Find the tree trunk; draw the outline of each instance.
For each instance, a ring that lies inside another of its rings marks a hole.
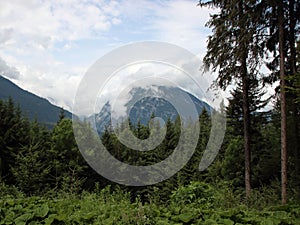
[[[295,0],[290,0],[289,3],[289,31],[290,29],[289,36],[289,42],[290,52],[289,61],[291,73],[292,76],[295,76],[297,71],[296,70],[296,61],[295,32],[296,21],[295,10]],[[296,184],[299,188],[300,184],[300,178],[299,173],[300,175],[299,164],[299,145],[298,120],[298,113],[297,104],[299,103],[295,103],[294,99],[293,98],[292,106],[293,134],[293,145],[295,161],[295,173],[297,177],[295,177],[296,181]],[[295,94],[294,98],[298,97]]]
[[[289,3],[289,29],[290,31],[288,36],[289,40],[290,54],[289,59],[292,76],[296,74],[296,59],[295,34],[295,28],[296,24],[295,17],[295,0],[290,0]]]
[[[250,130],[250,120],[249,97],[249,79],[247,67],[248,49],[248,44],[244,37],[239,36],[239,47],[242,52],[240,60],[241,66],[241,76],[242,80],[243,110],[243,120],[244,142],[244,148],[245,170],[245,184],[246,198],[249,198],[251,193],[251,162],[250,135],[251,137]],[[242,34],[246,34],[245,25],[242,19],[244,16],[244,2],[240,0],[239,5],[239,25]]]
[[[242,83],[243,89],[243,117],[244,137],[244,147],[245,167],[245,180],[246,198],[249,198],[251,193],[251,159],[250,138],[250,122],[249,101],[248,95],[249,89],[249,79],[247,75],[247,70],[246,65],[247,64],[241,66],[245,67],[243,69],[243,76],[242,80],[243,84]],[[246,59],[245,62],[246,63]]]
[[[281,186],[282,204],[286,204],[287,202],[287,137],[286,133],[287,127],[286,104],[285,84],[285,80],[284,59],[285,59],[284,52],[284,21],[283,2],[280,0],[278,6],[278,17],[279,39],[279,43],[280,65],[280,88],[281,110]]]

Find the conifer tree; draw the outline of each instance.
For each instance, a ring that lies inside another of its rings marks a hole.
[[[267,63],[267,65],[271,72],[264,80],[270,83],[273,83],[278,80],[280,81],[280,86],[276,89],[280,91],[281,117],[281,156],[282,200],[283,205],[287,202],[287,172],[288,147],[290,141],[295,143],[291,144],[299,150],[299,132],[298,133],[299,121],[298,117],[299,111],[299,106],[296,102],[297,96],[293,93],[289,93],[288,90],[296,88],[295,78],[299,72],[299,67],[297,64],[297,57],[299,57],[299,53],[296,49],[296,44],[299,39],[299,34],[300,30],[299,25],[300,18],[299,17],[300,10],[299,3],[294,0],[282,0],[278,1],[268,0],[263,3],[264,6],[261,14],[264,21],[261,23],[264,29],[268,31],[268,35],[265,36],[264,41],[267,47],[268,53],[272,53],[272,56]],[[290,128],[294,130],[292,137],[288,135],[288,116],[293,120],[292,125]],[[298,151],[288,151],[297,157]],[[289,116],[289,111],[292,114]]]
[[[29,135],[29,121],[23,118],[19,107],[16,107],[11,97],[5,101],[0,100],[0,147],[1,169],[0,167],[2,178],[6,183],[11,184],[15,183],[14,177],[12,173],[11,168],[15,167],[16,160],[16,156],[20,148],[28,143]]]
[[[51,150],[51,162],[52,166],[51,175],[55,182],[55,186],[60,188],[64,187],[76,192],[80,190],[83,183],[84,179],[82,175],[87,167],[86,163],[83,158],[77,146],[73,131],[72,120],[64,118],[53,129],[52,133]]]
[[[231,84],[235,83],[236,81],[240,82],[242,86],[243,106],[243,123],[244,145],[245,167],[245,181],[246,197],[250,197],[251,187],[251,180],[250,176],[251,172],[251,168],[250,164],[251,160],[251,154],[250,145],[251,141],[250,124],[250,109],[249,94],[250,76],[256,76],[260,61],[263,52],[259,44],[260,40],[257,34],[257,28],[258,24],[255,18],[255,11],[258,5],[255,1],[242,0],[224,1],[220,0],[204,1],[199,0],[199,5],[202,6],[212,5],[220,8],[220,13],[213,15],[207,25],[213,29],[213,34],[209,37],[206,56],[204,58],[204,64],[213,70],[218,72],[218,76],[215,82],[216,86],[226,89]]]
[[[41,194],[49,191],[51,182],[50,177],[51,164],[49,162],[50,157],[49,152],[51,145],[51,137],[49,131],[43,128],[36,120],[30,124],[29,138],[29,142],[25,145],[19,148],[19,150],[15,158],[15,166],[11,168],[17,187],[25,193],[29,195],[36,194]]]

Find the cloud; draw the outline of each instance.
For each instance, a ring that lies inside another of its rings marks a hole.
[[[14,81],[23,88],[48,99],[57,104],[63,106],[67,109],[71,109],[75,93],[81,78],[92,63],[106,52],[125,43],[138,41],[151,40],[170,42],[190,50],[194,53],[202,55],[205,50],[207,36],[209,31],[203,27],[209,16],[209,10],[197,7],[195,1],[177,0],[156,1],[144,0],[137,1],[133,0],[110,1],[92,0],[12,0],[1,2],[0,13],[0,44],[1,56],[8,64],[15,66],[15,72],[5,76],[18,80]],[[2,65],[0,60],[1,67],[7,64]]]
[[[201,65],[201,60],[196,57],[192,59],[179,61],[179,68],[168,64],[153,62],[143,62],[136,64],[127,65],[121,70],[117,72],[105,82],[100,82],[102,85],[101,89],[97,87],[102,92],[98,92],[98,101],[94,112],[87,112],[90,114],[101,111],[100,110],[108,100],[113,103],[117,100],[117,105],[113,104],[115,112],[118,115],[126,112],[126,105],[130,97],[130,92],[133,87],[141,87],[145,88],[153,85],[160,86],[171,86],[179,87],[188,92],[193,94],[200,99],[205,101],[209,104],[217,109],[222,99],[222,92],[218,97],[214,95],[215,92],[207,89],[210,87],[209,82],[213,79],[214,75],[208,73],[204,74],[198,69]],[[101,74],[100,72],[95,74],[94,79],[94,83],[99,83],[97,74]],[[88,107],[80,107],[84,109]]]
[[[44,67],[33,66],[27,65],[20,65],[20,75],[18,79],[14,81],[16,84],[24,89],[34,93],[49,100],[52,103],[63,107],[68,110],[72,110],[73,102],[76,90],[76,89],[82,77],[77,74],[83,74],[86,68],[77,67],[71,68],[67,68],[64,64],[60,64],[60,62],[50,61],[45,63]]]
[[[211,33],[209,29],[204,26],[209,19],[211,13],[215,13],[216,9],[201,8],[197,6],[197,2],[193,1],[180,0],[164,1],[156,1],[142,0],[137,3],[132,1],[126,1],[122,2],[122,11],[121,18],[135,22],[133,33],[149,33],[153,34],[149,37],[160,41],[164,41],[175,44],[188,49],[192,51],[196,54],[205,54],[207,36]]]
[[[5,44],[8,40],[12,41],[10,45],[16,45],[23,48],[25,47],[43,50],[53,47],[56,42],[63,41],[72,41],[76,40],[97,38],[107,31],[114,24],[118,23],[118,17],[119,13],[116,1],[94,1],[66,0],[62,1],[58,0],[53,1],[49,0],[44,1],[32,0],[25,1],[21,0],[12,0],[1,2],[0,15],[0,45]]]
[[[1,29],[0,32],[0,44],[2,43],[4,44],[12,38],[13,33],[13,29],[11,28],[3,28],[5,29]]]
[[[3,76],[7,77],[8,78],[14,79],[18,79],[20,75],[20,74],[15,67],[12,67],[8,66],[6,62],[1,58],[0,59],[0,75]]]
[[[64,53],[77,48],[80,52],[86,46],[77,46],[76,41],[101,39],[109,30],[112,25],[120,24],[118,6],[117,1],[103,1],[93,0],[89,1],[75,0],[66,0],[62,1],[58,0],[31,0],[25,1],[21,0],[1,1],[0,14],[0,44],[1,56],[4,60],[0,59],[0,69],[2,75],[12,79],[17,79],[15,83],[25,89],[41,96],[49,99],[54,103],[61,105],[68,109],[71,109],[75,92],[81,77],[83,76],[88,66],[86,62],[76,62],[72,57],[85,58],[84,54],[76,51],[68,55]],[[8,67],[6,62],[10,65],[15,67]]]

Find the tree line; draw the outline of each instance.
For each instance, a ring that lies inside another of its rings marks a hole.
[[[150,201],[154,198],[166,203],[173,191],[194,181],[200,181],[215,185],[225,182],[229,183],[235,191],[243,193],[244,173],[245,169],[241,163],[243,159],[243,109],[241,104],[243,100],[241,87],[233,91],[226,110],[227,116],[227,128],[223,145],[216,160],[206,171],[200,172],[198,168],[209,138],[211,126],[211,120],[210,113],[204,109],[199,116],[200,130],[197,147],[192,157],[185,167],[172,177],[160,183],[154,185],[141,187],[131,187],[114,184],[98,174],[89,166],[83,158],[77,146],[74,136],[71,119],[64,118],[63,111],[55,126],[49,130],[36,121],[29,121],[21,112],[11,99],[0,101],[0,159],[1,163],[0,176],[1,182],[9,186],[16,187],[27,195],[45,195],[59,192],[80,193],[84,191],[92,191],[96,188],[103,188],[108,186],[119,187],[131,193],[132,200],[139,198],[143,201]],[[265,186],[279,187],[277,182],[280,178],[280,131],[278,127],[280,123],[280,111],[275,104],[274,110],[267,112],[258,112],[256,107],[251,108],[251,117],[250,130],[253,138],[251,142],[252,150],[251,165],[252,187],[258,189]],[[169,156],[177,145],[180,135],[180,118],[166,121],[166,134],[164,140],[154,150],[142,152],[129,149],[119,141],[115,134],[109,126],[102,135],[101,139],[107,150],[119,160],[134,165],[149,165],[160,161]],[[297,169],[299,157],[290,145],[291,151],[289,155],[289,184],[292,190],[299,195],[299,174]],[[159,123],[150,126],[139,123],[133,124],[129,121],[131,131],[138,139],[144,139],[149,136],[151,127],[154,129],[160,127]],[[250,103],[255,102],[262,107],[266,102],[260,100],[261,93],[259,87],[250,92]],[[125,122],[118,125],[115,130],[121,135],[126,135]],[[289,133],[288,138],[298,141],[295,137],[295,133]],[[293,117],[288,117],[288,124],[293,124]],[[297,199],[297,194],[292,196]]]

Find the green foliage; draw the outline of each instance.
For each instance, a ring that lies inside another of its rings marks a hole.
[[[234,186],[239,187],[243,185],[244,179],[244,166],[242,162],[243,162],[243,138],[240,136],[235,136],[237,137],[232,137],[228,144],[226,148],[222,165],[221,173],[224,178],[228,180],[231,180]]]
[[[0,100],[0,163],[1,167],[0,168],[0,180],[3,179],[10,184],[14,183],[14,178],[12,174],[11,168],[15,166],[16,159],[15,158],[19,148],[20,148],[28,143],[29,124],[28,120],[22,118],[20,109],[14,105],[13,101],[10,97],[7,101]]]
[[[84,161],[75,141],[71,120],[61,117],[51,132],[36,122],[30,122],[22,117],[18,108],[10,101],[0,103],[1,119],[0,154],[2,166],[2,179],[0,183],[0,224],[187,224],[299,224],[299,205],[296,200],[297,189],[293,186],[290,201],[296,203],[285,208],[276,207],[280,197],[280,186],[277,180],[277,176],[279,157],[279,131],[276,125],[277,114],[272,114],[264,118],[260,114],[252,116],[259,125],[253,127],[254,134],[258,141],[254,143],[253,160],[253,180],[259,184],[252,192],[250,198],[245,199],[241,188],[243,181],[243,147],[242,136],[238,129],[240,125],[239,116],[241,112],[237,102],[232,110],[226,137],[218,158],[207,172],[201,173],[197,170],[208,140],[211,125],[209,112],[204,111],[199,115],[200,127],[199,140],[193,156],[184,168],[171,178],[155,185],[143,187],[126,187],[113,184],[109,186],[109,181],[95,173]],[[192,128],[181,134],[179,117],[175,121],[167,120],[166,125],[166,137],[156,149],[142,153],[130,150],[120,143],[116,135],[108,128],[101,139],[111,153],[117,158],[128,163],[139,165],[147,165],[155,163],[169,156],[177,145],[180,135],[184,135],[188,138],[185,147],[190,146]],[[159,130],[159,124],[152,124],[148,126],[139,123],[130,125],[133,134],[137,137],[143,139],[147,138],[150,132]],[[79,136],[89,145],[99,138],[91,135],[89,123],[77,124],[86,128]],[[124,124],[120,124],[117,130],[120,135],[128,135],[124,129]],[[94,154],[97,149],[91,147],[85,154]],[[194,126],[191,121],[188,128]]]
[[[72,122],[70,119],[62,118],[54,128],[52,132],[51,148],[50,152],[51,156],[50,161],[52,167],[51,170],[51,175],[54,179],[55,184],[56,188],[62,188],[62,190],[68,190],[71,192],[76,192],[80,191],[81,186],[84,181],[83,173],[87,166],[77,146],[74,135],[72,126]]]
[[[171,197],[171,201],[176,204],[179,205],[195,203],[199,204],[204,203],[208,204],[208,203],[212,201],[214,193],[212,188],[209,184],[201,182],[192,182],[187,186],[182,186],[172,193]]]
[[[77,146],[73,132],[72,121],[62,117],[51,132],[35,122],[30,122],[22,117],[18,108],[14,106],[12,101],[0,102],[2,116],[0,121],[2,125],[0,131],[4,135],[0,138],[1,150],[2,176],[5,183],[14,185],[26,195],[41,195],[45,194],[52,195],[68,193],[72,196],[78,194],[84,190],[93,190],[97,182],[101,188],[111,183],[90,168],[84,160]],[[169,179],[152,186],[142,187],[121,187],[131,193],[131,202],[140,197],[142,202],[154,202],[158,204],[169,204],[171,193],[176,189],[195,181],[204,181],[214,183],[223,179],[230,181],[234,189],[239,189],[243,183],[243,140],[237,128],[241,126],[239,120],[241,112],[238,99],[233,99],[228,107],[229,117],[229,124],[223,145],[218,158],[206,172],[201,173],[197,170],[208,141],[211,125],[210,116],[205,109],[199,116],[200,130],[198,144],[192,157],[182,170]],[[256,182],[256,188],[267,187],[278,178],[279,168],[279,134],[276,125],[276,114],[263,120],[259,119],[262,114],[257,114],[254,118],[260,121],[255,134],[258,141],[254,143],[252,180]],[[188,141],[193,135],[188,132],[181,134],[180,127],[180,117],[174,121],[168,120],[166,124],[166,136],[162,143],[154,150],[143,152],[128,149],[118,141],[117,136],[108,129],[102,136],[103,143],[112,154],[121,161],[136,165],[150,165],[160,161],[169,156],[176,146],[180,135],[186,135]],[[142,124],[130,125],[132,131],[138,138],[146,138],[150,132],[159,132],[159,124],[152,124],[148,127]],[[91,143],[95,137],[91,134],[89,125],[84,122],[85,130],[79,136],[87,141],[84,143]],[[122,122],[118,128],[119,135],[127,135]],[[91,145],[90,152],[86,155],[96,151]],[[184,145],[189,146],[189,141]]]
[[[23,192],[30,194],[36,194],[43,193],[49,190],[50,182],[49,176],[51,167],[47,161],[50,157],[49,153],[50,143],[51,137],[49,131],[42,127],[36,121],[31,124],[29,134],[29,140],[28,144],[23,146],[19,148],[18,152],[15,157],[15,166],[11,168],[14,177],[17,185]]]
[[[80,197],[72,198],[49,199],[33,197],[29,197],[17,200],[10,199],[2,200],[0,202],[0,224],[80,224],[147,224],[147,218],[144,209],[140,203],[138,202],[131,204],[128,195],[120,191],[110,193],[109,187],[100,192],[91,194],[87,193],[83,193]]]
[[[176,193],[168,206],[151,203],[142,204],[137,198],[134,202],[130,202],[130,194],[119,189],[113,190],[109,186],[101,190],[97,190],[93,193],[83,192],[81,195],[72,197],[68,195],[57,198],[35,197],[19,197],[18,199],[8,198],[1,198],[0,203],[0,224],[107,224],[134,224],[138,225],[175,224],[259,224],[299,224],[300,220],[300,205],[294,204],[283,206],[274,205],[266,207],[262,209],[249,208],[245,205],[241,203],[231,207],[221,206],[217,203],[226,200],[226,196],[219,198],[218,192],[222,192],[218,187],[214,188],[204,183],[191,183],[190,185],[180,188],[173,193]],[[192,200],[184,203],[181,198],[177,198],[180,192],[185,195],[195,194]],[[205,190],[210,190],[215,197],[211,199],[210,194]]]

